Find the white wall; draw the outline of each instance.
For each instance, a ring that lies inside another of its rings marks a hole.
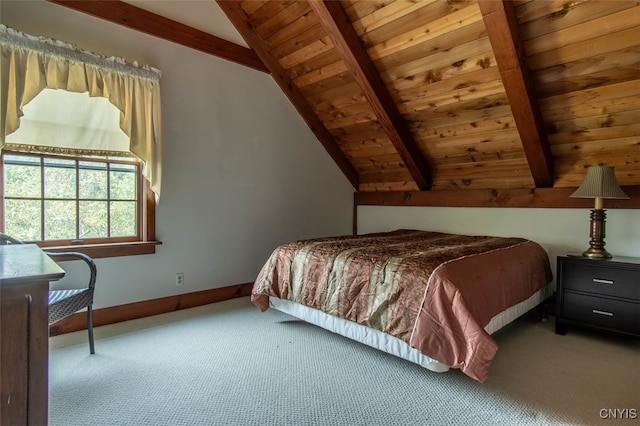
[[[263,263],[276,245],[294,239],[351,233],[353,189],[269,75],[166,41],[159,39],[44,1],[3,1],[1,5],[1,23],[29,34],[55,38],[107,56],[118,56],[148,64],[162,70],[161,86],[163,125],[163,180],[162,197],[157,208],[157,236],[163,243],[153,255],[98,259],[98,278],[95,300],[98,308],[253,281]],[[184,287],[175,287],[175,275],[178,271],[186,274]]]
[[[360,206],[358,210],[358,233],[379,232],[402,228],[418,229],[475,235],[489,235],[522,237],[533,240],[545,246],[549,253],[553,271],[555,276],[556,256],[572,252],[580,253],[589,247],[590,209],[505,208],[455,208],[433,207],[394,207]],[[605,248],[614,255],[640,257],[640,210],[607,209]]]

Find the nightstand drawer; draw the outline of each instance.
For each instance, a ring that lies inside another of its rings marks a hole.
[[[606,261],[594,261],[593,265],[582,263],[581,264],[566,262],[563,265],[563,275],[562,280],[565,289],[569,289],[638,300],[640,299],[640,273],[636,270],[610,267],[606,265]]]
[[[640,334],[640,304],[583,295],[566,292],[564,295],[564,303],[562,315],[564,319],[583,322],[589,324],[620,330],[636,334]]]

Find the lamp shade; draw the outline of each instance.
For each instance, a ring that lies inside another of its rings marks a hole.
[[[592,166],[587,169],[587,174],[585,179],[581,185],[570,197],[575,198],[592,198],[615,199],[628,199],[629,197],[622,190],[618,184],[615,175],[615,170],[613,166]]]

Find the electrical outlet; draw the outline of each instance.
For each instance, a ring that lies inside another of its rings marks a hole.
[[[182,286],[184,283],[184,273],[176,273],[176,286]]]

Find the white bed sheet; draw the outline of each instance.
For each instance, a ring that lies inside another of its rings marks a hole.
[[[372,328],[347,320],[329,315],[321,311],[293,302],[270,296],[270,306],[277,310],[366,345],[409,361],[435,372],[447,372],[450,367],[423,354],[400,339]],[[507,309],[493,317],[484,329],[490,334],[494,333],[535,307],[551,296],[553,290],[551,282],[524,301]]]

